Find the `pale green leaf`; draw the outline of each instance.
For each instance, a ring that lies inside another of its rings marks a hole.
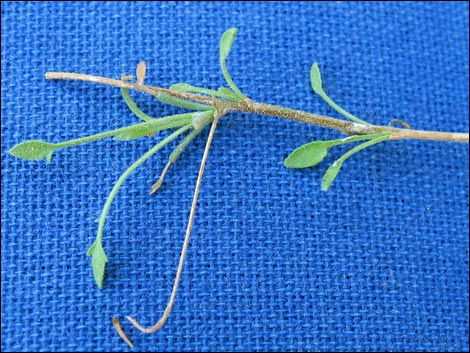
[[[355,147],[348,151],[331,165],[329,169],[326,172],[322,180],[322,190],[327,191],[336,177],[344,161],[350,157],[354,154],[366,148],[378,143],[388,140],[392,132],[385,132],[383,133],[375,134],[360,136],[353,136],[341,141],[346,141],[359,140],[360,137],[374,136],[373,138]]]
[[[240,101],[244,99],[245,98],[236,94],[236,93],[229,89],[225,87],[219,87],[217,91],[218,96],[231,100],[236,101]]]
[[[335,179],[338,174],[343,162],[339,160],[337,160],[331,165],[325,173],[322,180],[322,184],[321,186],[323,191],[328,191],[329,188]]]
[[[310,76],[311,86],[313,90],[315,93],[320,94],[323,92],[321,75],[320,72],[317,61],[316,63],[315,61],[311,68],[310,72]]]
[[[208,124],[208,122],[212,121],[214,115],[214,111],[205,111],[203,112],[196,112],[192,114],[193,116],[191,123],[193,127],[193,128],[198,129]]]
[[[227,70],[226,63],[226,59],[229,54],[235,38],[238,32],[238,28],[231,28],[224,32],[221,38],[220,43],[220,64],[223,75],[226,81],[236,95],[240,100],[245,98],[244,96],[235,84],[229,74]]]
[[[235,93],[231,90],[225,87],[221,87],[216,91],[191,85],[186,83],[177,83],[170,86],[169,89],[187,93],[198,93],[205,94],[211,96],[219,97],[235,101],[239,101],[242,99]]]
[[[182,99],[175,97],[169,95],[164,93],[158,93],[156,97],[159,100],[165,103],[178,107],[180,107],[193,110],[208,110],[213,109],[212,107],[204,104],[201,104]]]
[[[333,144],[329,141],[315,141],[301,146],[293,151],[284,161],[284,166],[288,168],[305,168],[313,166],[319,163],[327,156],[328,150]]]
[[[87,256],[92,256],[92,263],[93,273],[96,283],[101,290],[103,287],[103,283],[105,270],[107,259],[107,257],[103,248],[101,242],[95,241],[91,246],[87,252]]]
[[[21,158],[27,160],[40,160],[44,158],[49,162],[50,162],[53,152],[57,149],[57,145],[37,140],[29,140],[16,145],[8,151],[10,154],[18,158]]]
[[[193,118],[194,113],[185,113],[152,120],[148,122],[142,123],[127,127],[121,130],[121,132],[114,137],[114,140],[121,140],[126,141],[142,137],[147,136],[152,133],[159,131],[190,124]]]
[[[221,38],[220,45],[220,62],[225,61],[226,58],[229,54],[234,41],[236,36],[238,32],[238,28],[231,28],[224,32],[224,33]]]
[[[171,90],[174,90],[182,92],[197,92],[199,88],[200,87],[193,86],[189,84],[183,83],[177,83],[172,85],[168,88]]]

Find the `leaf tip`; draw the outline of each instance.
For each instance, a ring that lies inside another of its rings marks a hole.
[[[220,42],[220,52],[221,62],[222,60],[223,62],[230,52],[232,46],[236,36],[238,32],[238,28],[234,27],[232,27],[225,31],[222,36]]]
[[[322,82],[320,70],[317,62],[314,62],[311,67],[310,74],[310,76],[311,86],[314,92],[318,94],[323,91],[322,84]]]
[[[53,153],[57,147],[53,144],[48,143],[38,140],[28,140],[30,141],[25,141],[14,146],[8,151],[9,154],[15,157],[27,160],[40,160],[44,158],[49,162],[50,162]]]

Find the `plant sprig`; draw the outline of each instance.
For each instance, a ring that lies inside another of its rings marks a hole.
[[[170,166],[175,163],[189,143],[207,126],[211,125],[197,180],[182,250],[170,299],[160,320],[151,328],[143,328],[133,317],[127,317],[139,330],[149,333],[158,330],[166,322],[174,303],[192,227],[199,192],[205,165],[218,120],[232,111],[241,111],[273,116],[311,124],[337,130],[349,137],[338,139],[310,142],[294,150],[284,161],[284,166],[290,168],[305,168],[317,165],[325,158],[332,147],[355,142],[363,142],[348,151],[331,165],[324,174],[322,181],[322,190],[327,191],[337,176],[345,160],[354,154],[370,146],[389,140],[412,139],[469,143],[469,133],[463,133],[414,130],[405,123],[400,121],[405,128],[374,125],[356,117],[337,105],[324,91],[320,71],[316,61],[312,66],[310,72],[310,83],[313,91],[319,95],[332,107],[349,121],[319,115],[263,103],[254,102],[243,94],[230,77],[226,65],[226,61],[238,32],[238,28],[230,28],[222,36],[220,42],[219,60],[222,73],[229,87],[220,87],[216,90],[199,87],[186,83],[178,83],[166,88],[145,85],[146,63],[140,62],[136,70],[137,82],[130,82],[130,76],[122,76],[120,80],[82,74],[55,72],[46,73],[46,79],[68,79],[102,83],[120,88],[124,101],[132,112],[144,122],[60,143],[50,143],[38,140],[32,140],[19,143],[9,150],[10,155],[27,160],[35,160],[46,159],[49,163],[54,152],[60,149],[111,137],[116,140],[125,141],[148,136],[153,136],[159,131],[178,128],[138,159],[123,172],[110,192],[102,211],[95,241],[87,251],[87,255],[92,257],[93,274],[98,287],[102,289],[108,259],[102,244],[105,221],[113,200],[122,184],[131,173],[163,147],[180,136],[187,133],[170,155],[158,181],[153,184],[150,193],[153,193],[159,189]],[[129,95],[129,89],[153,95],[158,100],[171,105],[191,110],[190,112],[159,118],[154,118],[141,111]],[[113,318],[113,325],[124,340],[131,345],[121,328],[117,318]]]

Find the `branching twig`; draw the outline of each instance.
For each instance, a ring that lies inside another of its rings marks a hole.
[[[327,128],[338,130],[347,135],[361,135],[386,132],[391,132],[390,140],[411,139],[456,142],[464,142],[469,143],[469,133],[445,132],[428,131],[396,128],[388,126],[366,125],[342,120],[269,104],[255,102],[249,99],[246,99],[240,102],[234,102],[222,99],[218,99],[191,93],[176,91],[159,87],[142,85],[103,77],[81,74],[61,72],[49,72],[44,76],[48,79],[59,79],[78,80],[90,82],[94,82],[117,87],[132,89],[150,94],[158,98],[158,94],[166,94],[178,98],[195,101],[209,105],[216,105],[223,108],[228,112],[232,111],[247,112],[276,117],[307,123]]]
[[[216,126],[220,118],[232,111],[253,113],[263,115],[283,118],[336,130],[349,136],[345,138],[307,143],[293,151],[284,161],[284,166],[291,168],[306,168],[320,163],[332,147],[355,142],[362,142],[348,151],[328,168],[322,180],[322,190],[327,191],[338,173],[344,161],[355,153],[383,141],[407,139],[458,142],[469,143],[469,133],[427,131],[411,129],[409,125],[401,120],[391,119],[390,123],[399,122],[404,128],[371,124],[349,113],[338,105],[324,92],[318,63],[311,65],[310,80],[313,91],[319,95],[334,109],[349,120],[343,120],[302,111],[253,101],[244,95],[232,80],[227,70],[226,60],[237,32],[237,28],[231,28],[222,35],[220,46],[220,63],[223,75],[229,87],[220,87],[217,91],[182,83],[166,88],[145,85],[146,62],[141,62],[137,68],[137,83],[129,82],[130,77],[124,76],[119,80],[83,74],[60,72],[49,72],[44,76],[48,79],[75,80],[99,83],[120,88],[124,99],[131,111],[144,122],[134,125],[55,144],[37,140],[26,141],[13,147],[9,152],[16,157],[31,160],[45,159],[49,161],[56,150],[113,136],[116,140],[130,140],[146,136],[154,136],[157,131],[178,127],[180,128],[161,141],[130,166],[121,176],[110,193],[101,215],[96,240],[87,252],[92,258],[93,273],[98,286],[102,288],[107,258],[102,245],[102,235],[107,213],[119,188],[130,173],[165,145],[185,132],[191,130],[169,156],[169,160],[162,172],[160,178],[152,187],[151,193],[155,192],[161,185],[168,169],[176,161],[183,150],[208,124],[212,123],[202,159],[196,184],[183,245],[169,301],[161,317],[153,327],[143,328],[133,317],[127,316],[128,320],[141,331],[148,333],[155,332],[164,325],[172,309],[181,276],[194,219],[198,196],[206,162]],[[149,94],[164,102],[195,111],[156,119],[140,111],[129,95],[127,89],[132,89]],[[120,326],[119,321],[116,316],[112,322],[119,335],[132,347],[131,343]]]

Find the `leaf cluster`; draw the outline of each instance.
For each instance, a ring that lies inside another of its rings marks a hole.
[[[45,159],[50,162],[54,152],[61,149],[110,137],[119,141],[127,141],[148,136],[154,136],[158,131],[179,128],[157,144],[124,171],[114,186],[108,197],[99,220],[99,224],[96,239],[87,252],[87,256],[91,256],[93,273],[96,282],[99,288],[103,288],[103,283],[107,259],[102,243],[102,239],[105,221],[112,202],[125,179],[138,167],[163,147],[181,135],[187,133],[169,156],[169,161],[159,181],[153,185],[151,193],[155,192],[161,185],[166,171],[170,165],[174,163],[189,144],[214,118],[215,108],[211,106],[174,97],[164,93],[159,93],[157,97],[160,101],[174,106],[192,110],[191,112],[158,118],[151,117],[140,110],[130,96],[127,88],[121,88],[123,99],[131,111],[144,122],[56,144],[37,140],[26,141],[16,145],[9,150],[10,155],[27,160],[38,160]],[[231,78],[226,67],[226,60],[238,31],[235,27],[225,32],[220,41],[220,67],[229,87],[220,87],[216,90],[207,89],[191,85],[187,83],[179,83],[169,86],[170,90],[182,92],[198,93],[237,102],[245,98]],[[136,70],[137,84],[144,85],[146,70],[146,63],[144,61],[139,63]],[[133,77],[122,75],[121,80],[126,81]]]
[[[10,149],[9,153],[13,156],[27,160],[38,160],[45,159],[49,163],[54,153],[61,149],[110,137],[119,141],[127,141],[148,136],[153,137],[159,131],[171,129],[175,129],[170,135],[160,141],[126,169],[116,182],[107,199],[102,211],[95,241],[87,251],[87,255],[92,257],[92,265],[94,277],[98,287],[102,289],[107,259],[102,243],[105,221],[113,200],[122,184],[131,173],[153,155],[166,145],[180,136],[186,134],[169,156],[168,162],[159,179],[152,187],[151,193],[155,192],[161,185],[168,168],[175,163],[189,143],[208,125],[213,121],[218,113],[215,106],[199,103],[160,92],[155,96],[162,102],[189,110],[185,113],[163,117],[155,118],[141,111],[131,98],[126,88],[121,88],[122,97],[129,108],[142,122],[132,125],[60,143],[52,143],[36,140],[22,142]],[[289,168],[305,168],[314,166],[319,163],[325,158],[332,147],[355,142],[363,142],[351,149],[333,163],[326,172],[322,181],[322,189],[327,191],[338,174],[344,161],[355,153],[374,144],[387,140],[391,136],[389,132],[375,134],[350,136],[346,138],[326,141],[316,141],[308,143],[294,150],[284,161],[284,165]],[[237,103],[248,99],[235,84],[227,70],[226,61],[238,32],[238,28],[230,28],[221,36],[219,56],[220,67],[228,87],[220,87],[216,90],[199,87],[186,83],[178,83],[171,85],[169,89],[175,92],[192,93]],[[348,119],[360,124],[368,125],[368,123],[352,115],[336,104],[324,91],[320,72],[317,62],[311,66],[310,79],[312,90],[319,95],[333,108]],[[146,70],[146,64],[144,60],[136,68],[137,85],[144,85]],[[123,75],[120,81],[127,81],[133,77]]]
[[[341,168],[344,161],[355,153],[370,146],[389,139],[391,132],[383,132],[383,133],[363,135],[354,135],[346,138],[323,141],[316,141],[305,144],[294,150],[284,161],[284,166],[288,168],[306,168],[314,166],[320,163],[327,155],[330,148],[341,145],[359,141],[367,140],[367,141],[351,149],[338,159],[328,168],[323,177],[321,186],[323,191],[328,191],[331,185],[337,176]],[[356,117],[345,110],[335,103],[324,91],[322,82],[321,73],[316,61],[312,66],[310,72],[310,82],[313,91],[319,95],[334,109],[348,119],[360,124],[366,125],[370,124]]]

